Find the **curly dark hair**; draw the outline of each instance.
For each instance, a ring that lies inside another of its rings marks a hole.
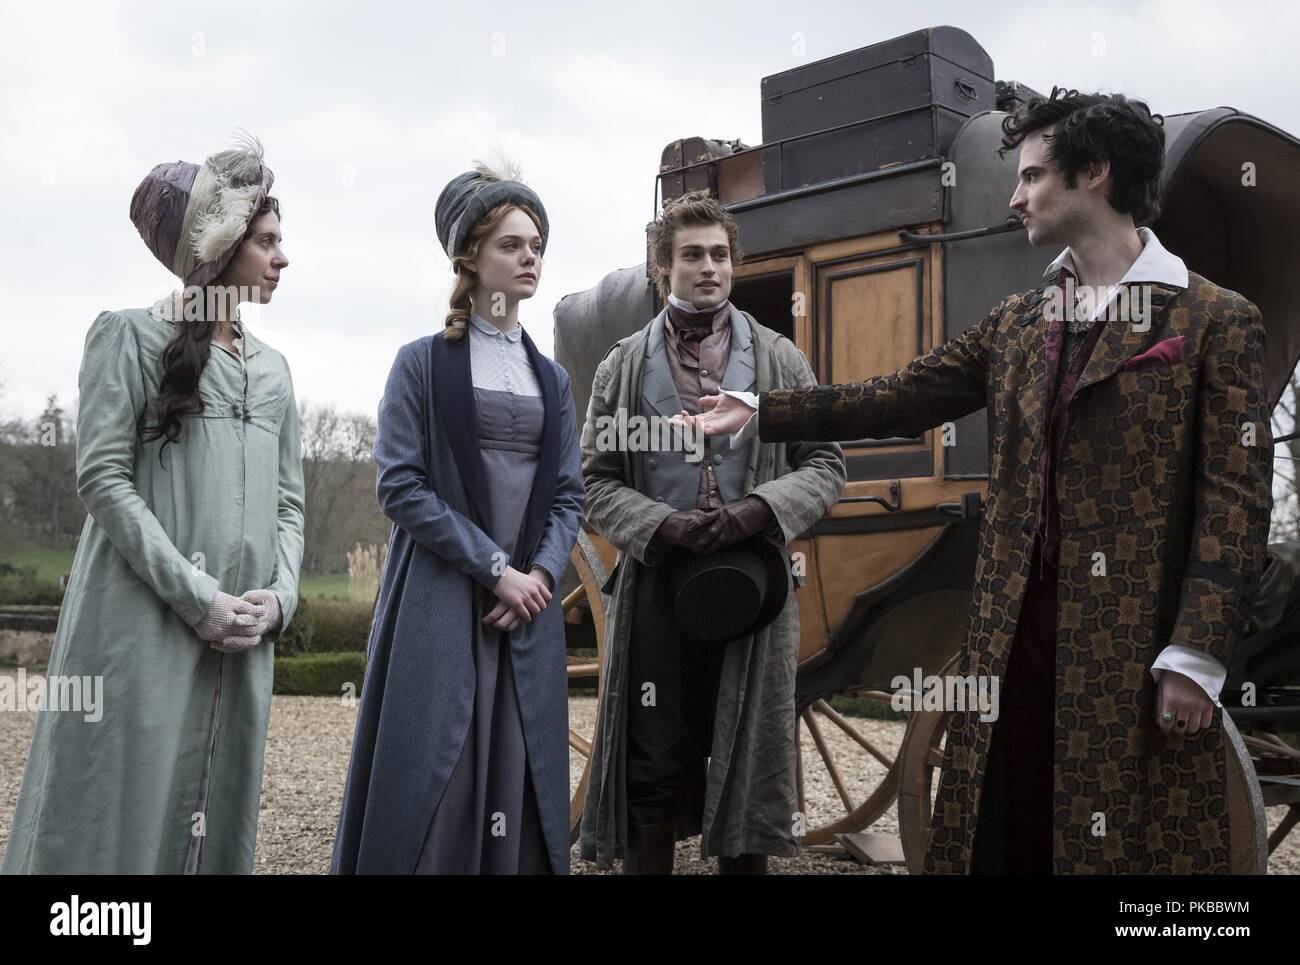
[[[661,299],[666,299],[670,289],[667,275],[672,264],[674,236],[679,228],[717,224],[723,227],[727,234],[733,266],[740,264],[743,257],[738,238],[738,228],[732,215],[706,190],[697,190],[685,194],[666,203],[656,220],[647,226],[649,247],[654,263],[656,285]]]
[[[1164,159],[1165,135],[1162,116],[1151,112],[1147,103],[1118,94],[1085,93],[1054,86],[1049,97],[1034,96],[1002,121],[1003,138],[1000,156],[1020,145],[1030,134],[1051,126],[1051,133],[1043,136],[1048,148],[1047,157],[1063,171],[1067,188],[1077,187],[1077,176],[1090,163],[1109,161],[1112,187],[1107,200],[1117,212],[1131,214],[1136,225],[1152,223],[1160,213],[1160,177]]]

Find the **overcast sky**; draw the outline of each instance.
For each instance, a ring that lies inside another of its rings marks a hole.
[[[1046,93],[1055,84],[1140,95],[1162,114],[1231,105],[1299,133],[1294,9],[1283,3],[817,2],[493,3],[486,18],[465,4],[389,3],[22,3],[6,0],[0,18],[0,269],[4,335],[0,364],[0,414],[35,416],[50,391],[72,401],[85,333],[98,311],[147,305],[176,284],[141,241],[127,214],[132,191],[155,163],[180,159],[201,162],[241,126],[263,139],[284,214],[285,249],[291,261],[272,306],[247,316],[251,330],[288,357],[299,398],[374,414],[396,348],[442,327],[451,275],[433,229],[433,203],[445,182],[499,148],[515,159],[548,207],[552,230],[539,293],[521,307],[521,319],[544,352],[552,352],[552,310],[562,295],[589,287],[612,269],[642,262],[658,161],[667,142],[693,135],[761,143],[760,80],[764,76],[933,25],[965,28],[989,51],[998,79],[1015,79]]]

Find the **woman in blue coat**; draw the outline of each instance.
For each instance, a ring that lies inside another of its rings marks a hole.
[[[394,525],[368,646],[366,670],[331,871],[335,873],[567,873],[569,780],[565,633],[561,605],[552,596],[565,570],[585,503],[570,381],[563,368],[541,355],[518,321],[518,303],[536,293],[549,225],[540,199],[512,173],[479,165],[449,183],[438,198],[435,226],[457,276],[445,330],[400,348],[380,404],[375,450],[378,501]]]

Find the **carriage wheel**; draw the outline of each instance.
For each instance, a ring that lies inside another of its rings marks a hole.
[[[597,546],[586,532],[580,531],[571,554],[571,560],[579,579],[579,586],[566,596],[562,604],[566,621],[579,622],[589,613],[593,622],[597,651],[596,662],[569,663],[568,679],[596,677],[598,695],[602,692],[604,680],[602,670],[604,659],[605,617],[607,599],[600,589],[606,580],[607,569]],[[590,733],[577,729],[571,724],[569,731],[570,748],[584,759],[581,775],[571,796],[570,809],[571,843],[577,840],[591,769],[592,744],[594,740],[594,725]]]
[[[1221,713],[1225,742],[1225,758],[1227,770],[1227,794],[1230,840],[1230,866],[1232,874],[1266,874],[1268,852],[1268,828],[1261,788],[1245,743],[1233,720],[1227,711]]]
[[[896,760],[888,748],[882,748],[862,733],[854,724],[832,708],[826,700],[820,699],[811,703],[800,712],[797,730],[799,754],[796,759],[798,810],[804,821],[801,841],[804,846],[827,844],[833,842],[835,834],[858,831],[872,824],[886,812],[894,801],[898,788]],[[809,813],[805,782],[810,773],[816,773],[819,781],[823,770],[834,788],[841,806],[832,813]],[[885,768],[878,784],[864,793],[851,786],[843,774],[870,774],[881,767]],[[891,699],[889,692],[857,692],[855,696],[888,705]],[[849,741],[839,740],[840,748],[837,752],[827,739],[826,730],[841,732]],[[805,762],[805,730],[811,740],[811,752]]]
[[[1269,804],[1270,792],[1282,788],[1290,792],[1300,780],[1300,748],[1286,741],[1270,727],[1247,724],[1241,738],[1251,755],[1251,763],[1262,790],[1265,806]],[[1271,855],[1300,821],[1300,804],[1295,801],[1292,793],[1286,793],[1275,803],[1288,805],[1288,810],[1267,840],[1267,851]]]
[[[942,711],[918,711],[911,715],[898,757],[899,765],[898,819],[900,836],[909,873],[918,875],[924,873],[924,856],[928,847],[934,790],[943,760],[943,747],[950,713]],[[956,670],[958,658],[954,657],[938,674],[945,677]]]
[[[943,758],[943,749],[950,713],[943,711],[923,711],[912,714],[898,757],[898,815],[900,834],[909,873],[924,874],[924,858],[929,843],[933,798]],[[1267,856],[1267,823],[1264,811],[1262,793],[1243,740],[1230,716],[1224,712],[1221,717],[1225,743],[1230,863],[1231,874],[1265,874]],[[939,674],[956,673],[958,657],[954,658]]]

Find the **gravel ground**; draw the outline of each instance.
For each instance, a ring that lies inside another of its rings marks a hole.
[[[273,698],[254,871],[258,873],[326,874],[337,820],[356,711],[338,698],[278,696]],[[4,712],[0,714],[0,856],[6,843],[35,719],[35,712]],[[885,768],[836,727],[823,720],[822,734],[841,772],[851,799],[857,803],[879,783]],[[808,764],[820,758],[807,731],[803,733],[806,802],[809,822],[816,825],[844,812],[826,769]],[[850,874],[906,874],[903,866],[867,867],[847,858],[809,851],[797,857],[770,859],[771,873]],[[903,736],[903,723],[851,717],[852,725],[887,756],[893,757]],[[1270,858],[1270,874],[1300,874],[1300,830],[1295,830]],[[712,874],[717,863],[700,859],[698,838],[678,844],[675,873]],[[584,696],[570,700],[571,722],[587,735],[593,731],[596,699]],[[897,834],[896,809],[892,806],[870,830]],[[578,874],[599,874],[593,865],[579,860],[574,848],[572,871]],[[1270,830],[1277,825],[1286,808],[1268,808]],[[574,784],[580,775],[583,760],[574,753],[571,763]]]

